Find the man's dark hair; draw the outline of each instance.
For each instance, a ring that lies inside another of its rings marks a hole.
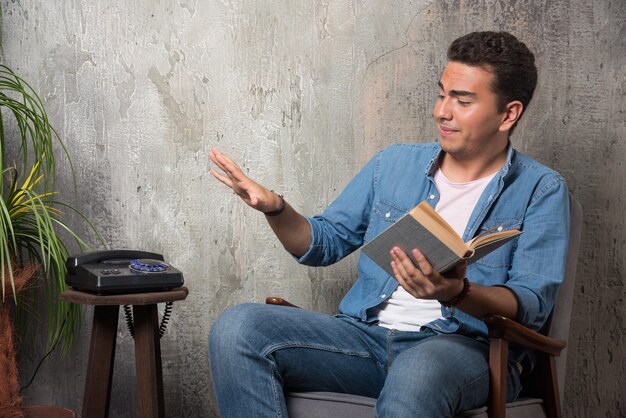
[[[532,98],[537,81],[537,71],[534,61],[534,55],[525,44],[509,33],[505,32],[488,32],[472,32],[453,41],[448,50],[447,56],[450,61],[462,63],[467,65],[480,67],[491,72],[494,76],[491,88],[498,97],[498,112],[502,112],[508,102],[519,100],[523,105],[524,112]]]

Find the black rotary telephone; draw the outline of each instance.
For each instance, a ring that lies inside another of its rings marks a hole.
[[[164,261],[163,256],[155,253],[132,250],[105,250],[92,252],[69,257],[66,262],[68,273],[66,277],[66,283],[76,289],[102,295],[162,291],[180,287],[184,282],[182,273]],[[172,302],[167,302],[159,328],[159,336],[163,336],[172,308]],[[124,305],[125,316],[129,332],[134,338],[134,326],[132,312],[130,306]]]
[[[106,250],[86,253],[69,257],[66,262],[68,272],[65,283],[77,289],[102,295],[109,294],[114,294],[148,292],[167,290],[182,286],[184,282],[182,273],[164,261],[163,256],[155,253],[132,250]]]

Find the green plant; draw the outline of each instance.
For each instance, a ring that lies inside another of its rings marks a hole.
[[[42,279],[43,287],[42,295],[47,306],[48,346],[58,339],[62,340],[62,346],[66,351],[70,346],[79,328],[83,313],[78,305],[61,302],[58,295],[67,288],[64,280],[66,272],[65,262],[68,255],[68,250],[64,236],[76,242],[82,250],[88,246],[63,220],[64,211],[74,211],[94,229],[84,216],[69,205],[56,199],[58,195],[55,190],[56,178],[56,149],[60,150],[69,163],[72,179],[74,174],[68,152],[49,121],[42,102],[31,86],[7,66],[0,64],[0,164],[2,171],[0,178],[0,188],[2,195],[0,202],[0,277],[2,292],[2,304],[10,297],[17,303],[19,299],[16,291],[14,279],[15,270],[30,262],[38,266],[36,277]]]

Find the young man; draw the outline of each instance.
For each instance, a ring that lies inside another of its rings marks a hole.
[[[444,276],[433,270],[423,255],[416,249],[417,268],[399,248],[391,249],[394,278],[361,253],[359,260],[359,278],[340,303],[340,314],[334,317],[306,310],[246,303],[229,309],[215,322],[209,341],[211,370],[221,417],[286,417],[284,390],[343,392],[379,398],[376,407],[378,417],[447,417],[486,404],[489,386],[487,332],[481,318],[492,313],[506,316],[539,330],[550,315],[563,274],[568,240],[569,208],[567,187],[560,175],[512,149],[508,137],[531,99],[537,79],[534,57],[524,44],[508,33],[478,32],[454,40],[448,51],[448,62],[438,82],[439,97],[432,113],[440,131],[438,143],[394,145],[381,151],[355,177],[333,203],[319,216],[307,218],[296,212],[283,198],[246,177],[236,164],[215,148],[209,156],[221,171],[210,172],[254,208],[266,214],[267,220],[284,247],[303,264],[319,266],[332,264],[359,248],[424,199],[466,240],[496,225],[523,230],[523,234],[470,266],[463,264]],[[510,354],[508,397],[512,401],[520,391],[519,373],[532,367],[532,353],[514,348]]]

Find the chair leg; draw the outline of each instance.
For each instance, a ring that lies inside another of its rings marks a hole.
[[[501,338],[490,338],[489,355],[490,381],[490,390],[488,412],[488,418],[505,418],[506,413],[505,408],[507,392],[507,375],[508,353],[508,342]]]
[[[543,399],[546,412],[548,418],[561,418],[561,408],[555,361],[555,357],[545,354],[539,356],[539,362],[538,366],[545,371],[543,389]]]

